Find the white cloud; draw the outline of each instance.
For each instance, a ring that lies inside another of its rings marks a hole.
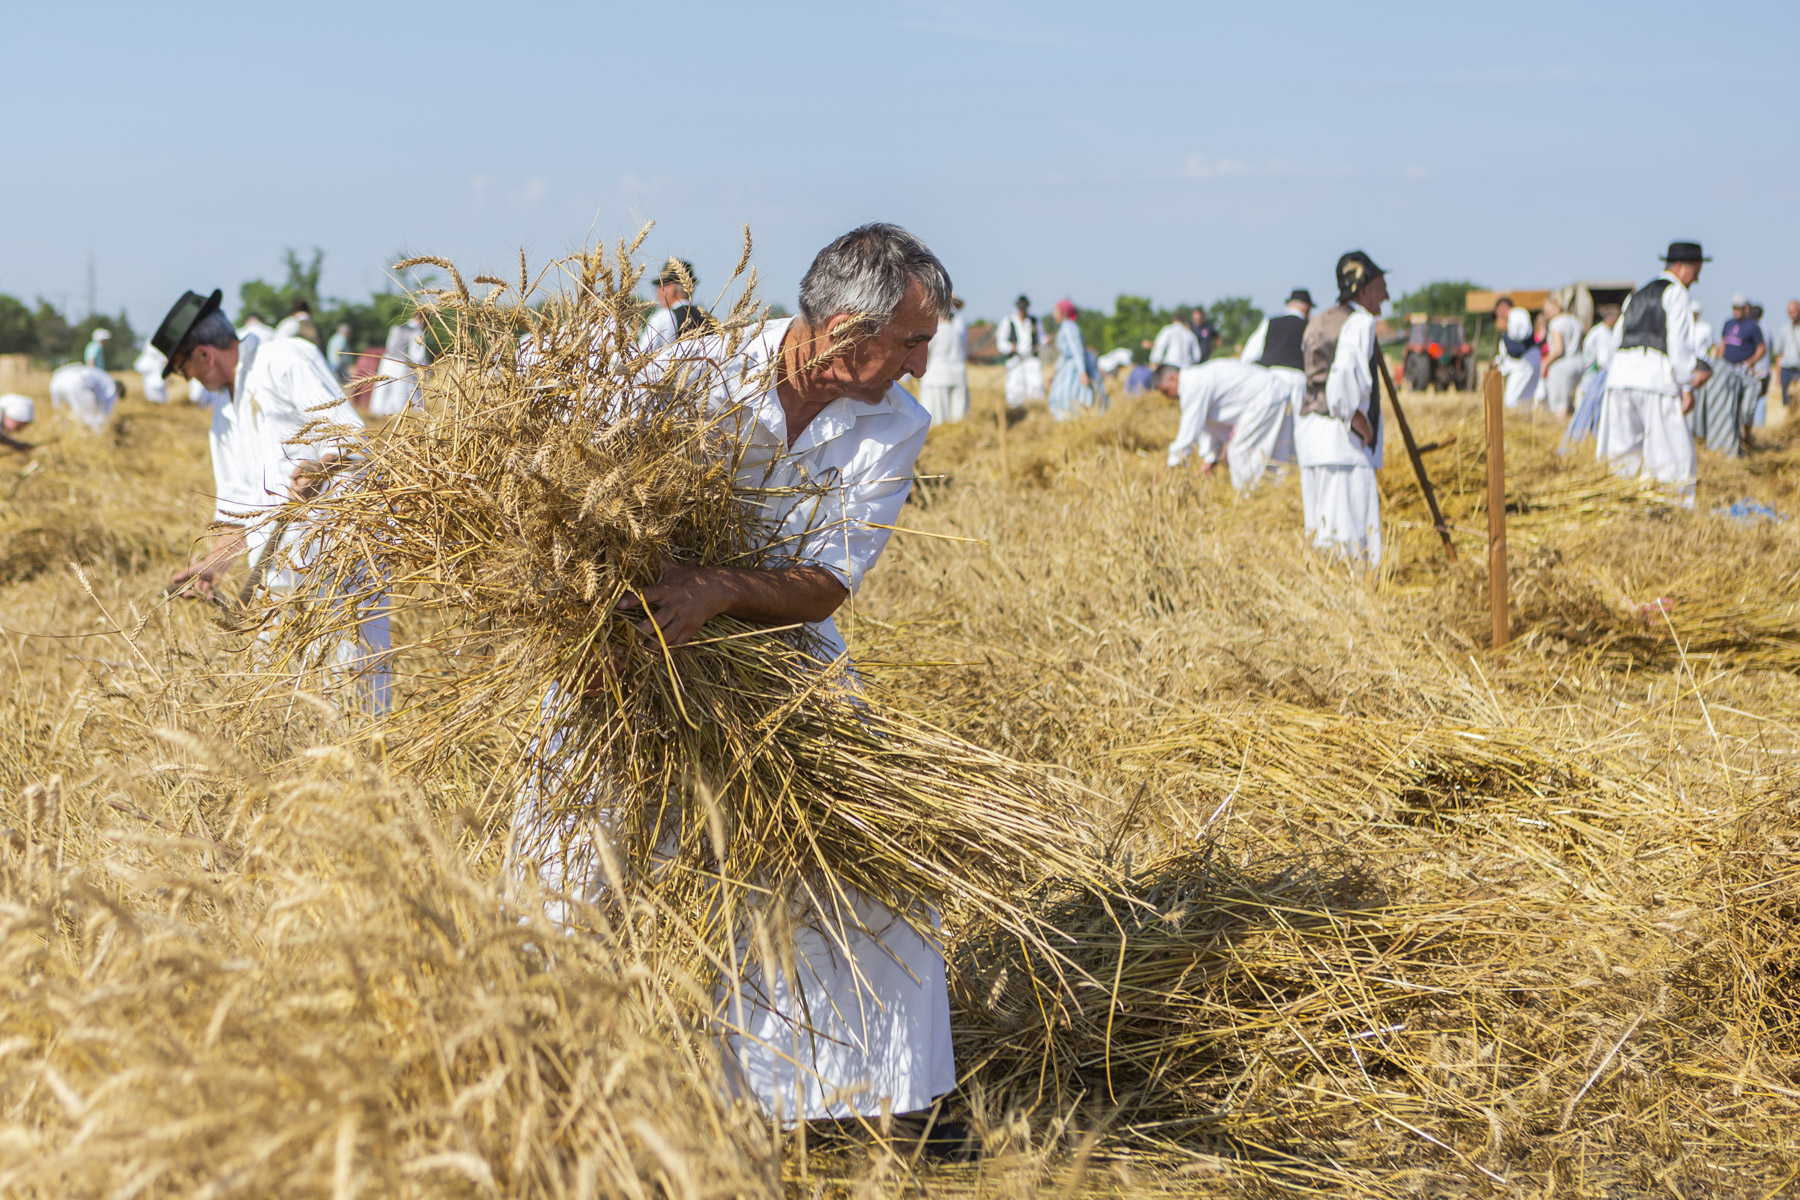
[[[549,187],[548,182],[539,176],[528,179],[519,198],[520,207],[532,207],[546,195]]]
[[[1403,174],[1406,179],[1422,179],[1428,177],[1429,171],[1426,167],[1420,164],[1410,164],[1404,170]]]

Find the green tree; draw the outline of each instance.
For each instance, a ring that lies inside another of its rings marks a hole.
[[[1132,351],[1134,362],[1147,362],[1149,347],[1145,343],[1153,341],[1158,331],[1179,312],[1185,314],[1192,306],[1178,306],[1175,310],[1157,309],[1148,298],[1123,294],[1116,297],[1111,314],[1095,309],[1083,310],[1078,319],[1085,341],[1101,354],[1119,346]]]
[[[1484,286],[1467,281],[1434,281],[1400,297],[1393,305],[1393,312],[1403,320],[1407,314],[1418,312],[1429,316],[1460,317],[1464,315],[1467,292]]]
[[[363,301],[320,297],[323,251],[315,247],[307,260],[290,247],[282,255],[284,278],[278,285],[262,279],[247,280],[240,288],[239,323],[252,313],[272,325],[288,314],[296,301],[304,300],[311,306],[320,338],[327,342],[340,324],[350,325],[350,343],[353,351],[384,346],[391,327],[403,323],[416,309],[411,299],[401,292],[380,292]]]
[[[28,354],[37,350],[37,338],[31,309],[24,303],[11,295],[0,294],[0,354]]]
[[[1264,311],[1255,306],[1248,296],[1224,296],[1207,306],[1207,316],[1219,334],[1219,340],[1214,349],[1215,357],[1237,352],[1263,319]]]
[[[97,328],[106,327],[112,335],[105,348],[105,363],[108,370],[115,371],[129,370],[139,351],[137,335],[125,313],[122,309],[116,317],[97,313],[89,316],[69,329],[70,358],[79,358]]]
[[[37,310],[33,316],[33,326],[37,341],[36,349],[39,357],[47,362],[58,364],[69,361],[71,352],[74,347],[73,331],[65,317],[52,305],[40,297]]]
[[[315,319],[320,310],[319,282],[322,274],[323,251],[315,246],[309,262],[303,262],[295,249],[287,248],[282,252],[286,279],[279,285],[273,285],[262,279],[248,280],[240,287],[240,311],[236,321],[240,324],[252,313],[267,323],[274,324],[291,312],[296,301],[305,301],[315,313]]]

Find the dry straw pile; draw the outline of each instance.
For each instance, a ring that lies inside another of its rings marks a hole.
[[[1385,473],[1390,553],[1379,580],[1361,580],[1304,548],[1293,478],[1246,497],[1159,462],[1175,418],[1157,398],[1058,427],[1036,411],[997,438],[995,381],[977,378],[975,419],[933,432],[903,532],[842,621],[865,683],[861,705],[820,684],[801,633],[722,628],[673,657],[629,634],[612,606],[661,561],[739,562],[760,539],[731,489],[730,440],[691,377],[658,378],[658,402],[621,417],[616,381],[636,370],[620,327],[635,274],[627,255],[572,259],[548,303],[526,303],[531,280],[455,285],[427,301],[457,337],[425,412],[378,433],[303,516],[325,592],[231,618],[156,596],[207,513],[204,431],[193,414],[128,403],[116,438],[63,441],[0,476],[0,546],[53,548],[4,575],[0,766],[0,1192],[25,1195],[726,1195],[959,1193],[1780,1195],[1800,1180],[1799,811],[1793,766],[1800,626],[1797,524],[1719,512],[1742,498],[1799,515],[1800,449],[1784,429],[1744,463],[1705,458],[1695,512],[1553,452],[1560,429],[1510,428],[1516,644],[1486,648],[1480,415],[1456,399],[1416,403],[1421,436],[1458,440],[1431,457],[1464,558],[1446,565],[1401,462]],[[964,1168],[780,1134],[723,1101],[711,1039],[693,1034],[711,989],[704,954],[735,927],[711,900],[719,874],[827,899],[837,885],[946,904],[963,1112],[988,1154]],[[581,938],[555,932],[517,896],[502,854],[522,779],[551,812],[623,808],[617,883]],[[384,723],[359,712],[342,673],[307,664],[379,590],[394,606],[398,705]],[[727,339],[756,328],[746,306],[719,314]],[[634,873],[661,844],[673,869]]]

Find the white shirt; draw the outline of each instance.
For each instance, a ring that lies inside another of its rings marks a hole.
[[[1701,351],[1687,289],[1673,276],[1665,271],[1659,278],[1670,281],[1662,296],[1665,318],[1667,354],[1643,346],[1617,350],[1611,359],[1607,388],[1627,388],[1676,396],[1690,383]]]
[[[296,313],[288,316],[279,321],[274,328],[275,335],[282,337],[294,337],[299,336],[301,321],[301,316]]]
[[[1341,330],[1325,388],[1326,414],[1302,414],[1295,424],[1295,449],[1300,466],[1372,466],[1378,469],[1382,465],[1383,449],[1380,442],[1370,449],[1353,433],[1350,423],[1356,413],[1368,416],[1375,382],[1371,365],[1376,346],[1375,318],[1362,307],[1354,305]]]
[[[1611,329],[1603,321],[1589,329],[1582,344],[1582,354],[1587,366],[1607,371],[1618,347],[1621,337],[1617,321]]]
[[[287,499],[295,471],[301,463],[318,460],[338,448],[341,433],[362,429],[361,419],[343,394],[319,350],[308,340],[292,338],[247,339],[240,342],[238,368],[231,394],[206,392],[213,408],[210,441],[217,494],[216,521],[252,525],[260,513]],[[305,427],[321,421],[345,428],[335,432],[314,428],[302,443],[292,445]],[[249,548],[252,560],[259,556],[268,531],[252,531]]]
[[[723,341],[715,336],[705,339],[696,358],[677,347],[665,352],[656,367],[669,371],[696,362],[713,375],[710,404],[720,413],[734,413],[744,448],[735,478],[746,502],[760,509],[775,532],[770,546],[780,558],[828,569],[853,595],[884,549],[912,486],[914,466],[930,424],[928,412],[897,383],[875,404],[842,397],[825,406],[788,446],[786,415],[772,384],[771,374],[792,318],[767,321],[759,336],[742,348],[736,358],[721,363]],[[846,648],[833,619],[809,625],[834,656]]]
[[[153,346],[146,343],[144,348],[137,357],[132,368],[147,379],[153,376],[160,379],[167,364],[167,358]]]
[[[651,353],[675,341],[679,332],[672,309],[659,305],[651,314],[637,340],[636,347],[640,353]]]
[[[1692,321],[1693,331],[1693,344],[1696,354],[1700,357],[1709,357],[1711,349],[1716,339],[1715,331],[1711,323],[1696,317]]]
[[[1562,337],[1562,357],[1574,361],[1582,341],[1582,332],[1580,319],[1571,314],[1563,313],[1550,320],[1547,331],[1552,334],[1560,333]]]
[[[1509,312],[1504,336],[1516,342],[1530,342],[1534,333],[1530,315],[1525,309],[1515,306]],[[1512,357],[1503,342],[1496,346],[1496,362],[1504,372],[1524,362],[1538,349],[1532,344],[1523,354],[1516,358]]]
[[[100,368],[82,363],[70,363],[57,368],[52,375],[49,389],[53,403],[67,407],[91,429],[98,431],[104,427],[118,400],[118,385]]]
[[[1002,321],[996,331],[996,349],[1003,357],[1035,357],[1044,344],[1040,323],[1035,316],[1021,319],[1015,310]]]
[[[927,365],[920,382],[924,384],[943,385],[963,384],[967,382],[967,368],[966,327],[960,314],[953,313],[949,318],[941,318],[936,332],[928,345]]]
[[[1170,467],[1178,466],[1196,448],[1204,461],[1215,461],[1246,410],[1263,396],[1270,380],[1266,368],[1237,359],[1221,358],[1180,369],[1178,398],[1181,414],[1176,440],[1170,444],[1167,462]]]
[[[1776,329],[1773,337],[1770,341],[1770,355],[1779,355],[1781,367],[1789,370],[1800,369],[1800,327],[1784,321]]]
[[[1190,327],[1177,320],[1163,327],[1156,336],[1149,357],[1149,364],[1153,367],[1166,365],[1185,368],[1197,365],[1201,362],[1201,347],[1197,337]]]

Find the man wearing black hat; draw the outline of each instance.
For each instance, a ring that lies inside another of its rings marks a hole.
[[[1712,374],[1704,359],[1704,348],[1697,343],[1688,288],[1699,277],[1705,258],[1698,242],[1672,242],[1668,248],[1665,271],[1629,297],[1619,324],[1620,341],[1609,368],[1597,435],[1597,460],[1608,463],[1618,475],[1648,477],[1671,487],[1688,507],[1694,503],[1697,460],[1693,437],[1683,418],[1694,405],[1694,391]]]
[[[1377,384],[1375,319],[1388,295],[1384,271],[1359,249],[1340,256],[1335,269],[1339,303],[1310,317],[1302,341],[1304,388],[1295,433],[1295,448],[1300,467],[1306,528],[1316,546],[1337,551],[1372,568],[1379,565],[1382,547],[1377,472],[1382,463],[1381,412]]]
[[[652,279],[658,306],[649,316],[636,344],[639,353],[651,353],[678,340],[707,332],[712,323],[705,311],[690,302],[692,292],[697,285],[697,278],[691,264],[685,260],[670,258],[661,273]]]
[[[1027,401],[1045,397],[1042,363],[1038,356],[1043,337],[1039,319],[1029,313],[1030,302],[1027,296],[1021,294],[1016,301],[1016,311],[1002,320],[996,331],[996,350],[1005,360],[1005,396],[1009,407],[1022,407]]]
[[[164,375],[179,374],[200,383],[215,400],[210,439],[217,497],[214,524],[221,528],[207,554],[172,576],[171,587],[212,599],[225,570],[244,551],[270,591],[292,590],[299,583],[289,563],[263,559],[276,551],[268,545],[271,528],[262,516],[291,497],[308,495],[320,485],[322,469],[338,457],[343,429],[361,429],[361,420],[342,392],[316,344],[299,338],[241,339],[220,308],[221,292],[205,297],[186,291],[151,337],[152,346],[168,357]],[[383,613],[363,621],[361,642],[370,655],[387,648],[387,618]],[[379,704],[386,705],[386,672],[373,671],[369,683]],[[304,532],[291,527],[283,547],[298,544]],[[319,427],[321,422],[338,428],[335,433]]]

